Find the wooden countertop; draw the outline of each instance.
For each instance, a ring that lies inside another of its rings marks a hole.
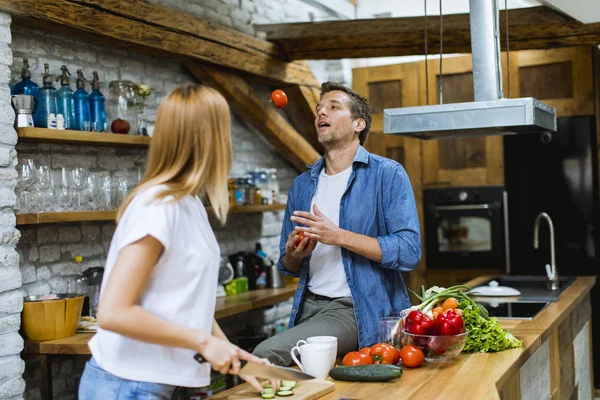
[[[215,318],[218,319],[254,309],[262,308],[279,303],[288,299],[294,295],[296,288],[296,284],[290,284],[285,287],[278,289],[261,289],[247,292],[241,294],[217,298],[215,313]],[[27,354],[60,354],[87,355],[91,354],[88,345],[89,340],[93,337],[94,333],[78,333],[73,336],[63,339],[44,341],[37,341],[25,340],[24,351]]]
[[[320,398],[324,400],[334,400],[345,398],[357,400],[372,399],[392,399],[396,400],[405,399],[499,399],[498,388],[502,388],[559,325],[584,299],[596,282],[594,277],[580,277],[562,293],[558,301],[550,303],[532,320],[500,320],[501,325],[523,341],[523,348],[494,353],[462,353],[456,359],[443,363],[430,363],[418,369],[404,368],[403,376],[395,382],[375,383],[359,383],[335,381],[336,386],[334,391]],[[481,277],[466,283],[473,288],[490,277]]]

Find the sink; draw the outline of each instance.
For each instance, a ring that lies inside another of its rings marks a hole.
[[[479,286],[487,286],[492,281],[496,281],[498,285],[511,287],[522,292],[517,301],[522,302],[552,302],[558,300],[560,294],[576,280],[576,277],[569,277],[567,276],[559,278],[559,289],[553,292],[548,286],[548,279],[544,276],[512,275],[510,276],[499,276],[482,282]]]
[[[490,301],[483,301],[479,300],[477,301],[486,308],[490,317],[495,317],[499,319],[518,319],[531,320],[550,303],[548,302],[500,302],[500,303],[487,299]]]

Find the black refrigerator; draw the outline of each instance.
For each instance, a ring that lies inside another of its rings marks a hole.
[[[600,204],[598,182],[598,146],[596,138],[596,120],[591,116],[558,118],[558,128],[555,134],[539,134],[504,136],[505,187],[508,199],[509,242],[511,275],[545,275],[544,265],[550,263],[550,243],[548,226],[543,220],[540,226],[539,249],[533,249],[533,235],[534,221],[539,213],[546,212],[552,219],[555,233],[556,264],[560,276],[600,275]],[[599,295],[600,282],[592,290],[592,315],[594,338],[600,334]],[[594,348],[594,378],[596,388],[600,383],[600,343],[591,343]]]

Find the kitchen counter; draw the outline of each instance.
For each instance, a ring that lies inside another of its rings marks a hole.
[[[396,381],[381,383],[335,382],[335,390],[320,398],[324,400],[351,399],[445,399],[549,399],[570,398],[576,389],[580,399],[592,399],[591,316],[590,290],[595,284],[595,277],[580,277],[563,292],[558,301],[549,304],[533,320],[502,319],[501,325],[523,341],[523,348],[494,353],[462,353],[456,359],[443,363],[428,363],[417,369],[404,368],[403,376]],[[480,277],[466,284],[473,288],[489,277]],[[237,387],[229,390],[236,391]]]

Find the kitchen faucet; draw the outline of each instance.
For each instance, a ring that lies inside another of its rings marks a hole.
[[[543,218],[548,222],[550,234],[551,258],[551,262],[550,271],[547,271],[549,280],[550,278],[551,290],[555,291],[559,289],[559,280],[558,273],[555,260],[555,250],[554,229],[552,221],[550,217],[547,213],[543,212],[537,216],[535,221],[534,228],[534,241],[533,245],[536,250],[539,246],[538,234],[540,222]]]

